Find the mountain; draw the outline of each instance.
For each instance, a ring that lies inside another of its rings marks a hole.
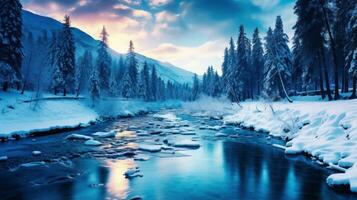
[[[193,73],[180,68],[173,65],[169,63],[159,61],[145,56],[137,53],[137,59],[139,63],[139,67],[143,67],[142,66],[145,60],[149,65],[155,65],[157,69],[158,74],[162,79],[166,81],[168,80],[179,83],[191,83],[192,81]],[[35,38],[42,35],[45,31],[50,36],[53,31],[58,30],[62,28],[62,24],[58,21],[49,17],[41,16],[25,10],[23,10],[23,28],[24,34],[28,34],[31,31]],[[77,28],[72,28],[72,32],[74,36],[76,45],[76,55],[79,56],[83,54],[85,50],[91,50],[94,56],[96,53],[99,41],[96,40],[86,33]],[[112,49],[110,51],[113,60],[118,60],[122,56],[126,56],[119,53]]]

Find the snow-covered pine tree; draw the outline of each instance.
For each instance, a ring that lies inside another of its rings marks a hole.
[[[250,93],[250,78],[251,80],[250,74],[251,76],[250,69],[250,42],[245,33],[244,28],[243,26],[240,26],[239,31],[239,36],[237,42],[237,66],[234,78],[235,77],[234,81],[236,82],[235,85],[236,89],[235,90],[237,95],[241,96],[242,100],[244,100],[248,98],[251,98]]]
[[[222,85],[221,78],[219,76],[217,70],[214,75],[213,87],[212,96],[215,97],[219,97],[222,92]]]
[[[341,74],[341,86],[342,84],[341,92],[348,92],[349,86],[349,78],[348,67],[346,66],[345,59],[347,55],[346,48],[346,44],[349,43],[349,39],[347,29],[350,18],[355,5],[357,4],[356,0],[349,1],[343,0],[335,0],[335,6],[333,7],[335,12],[334,28],[333,28],[336,45],[336,49],[337,63],[340,71],[339,74]]]
[[[230,46],[228,52],[229,53],[228,60],[227,77],[226,84],[227,90],[226,88],[228,98],[233,102],[238,102],[239,100],[238,95],[239,91],[236,91],[237,87],[237,81],[238,76],[237,72],[239,72],[237,68],[237,64],[236,53],[234,42],[232,38],[230,40]]]
[[[92,102],[92,106],[96,106],[95,105],[98,101],[100,98],[100,86],[98,74],[98,69],[95,67],[92,68],[91,73],[89,81],[89,89],[90,95]]]
[[[322,9],[321,9],[319,0],[298,0],[295,5],[294,9],[297,16],[297,21],[294,27],[295,31],[295,40],[299,40],[302,50],[301,50],[305,69],[303,75],[303,81],[308,84],[309,83],[317,82],[320,88],[320,92],[323,99],[325,98],[324,82],[325,80],[326,91],[327,95],[330,100],[332,99],[330,88],[329,75],[326,63],[325,64],[326,41],[324,35],[326,30],[324,20],[324,15]]]
[[[112,59],[108,52],[108,37],[109,35],[104,25],[100,35],[101,39],[99,43],[99,47],[97,53],[97,60],[96,65],[98,69],[99,83],[100,83],[101,93],[107,95],[109,92],[111,71],[110,71]]]
[[[127,67],[127,73],[129,77],[130,84],[131,90],[132,91],[129,97],[135,97],[137,96],[138,84],[138,63],[136,58],[136,54],[134,50],[134,45],[132,41],[130,41],[129,46],[129,50],[128,50],[126,63]]]
[[[197,99],[199,96],[200,85],[199,80],[197,74],[194,74],[193,81],[192,97],[193,102],[194,101],[197,100]]]
[[[279,74],[279,70],[284,70],[279,68],[278,67],[276,52],[277,52],[276,49],[275,36],[272,29],[270,28],[269,28],[265,39],[266,41],[266,52],[265,56],[264,75],[265,73],[264,82],[264,96],[275,101],[280,99],[282,98],[281,85],[281,80]]]
[[[254,80],[253,82],[253,86],[255,89],[255,94],[259,96],[261,94],[263,78],[264,62],[264,53],[262,44],[261,39],[259,35],[259,31],[257,27],[255,30],[254,29],[252,44],[253,42],[252,51],[252,60],[251,58],[252,70],[253,70],[255,75],[254,76],[255,78],[252,77],[250,78]]]
[[[1,0],[0,5],[0,83],[2,86],[2,90],[6,91],[11,83],[16,83],[18,87],[22,78],[21,71],[22,57],[23,59],[21,36],[22,38],[22,6],[19,0]]]
[[[355,6],[350,17],[349,22],[347,28],[347,33],[348,35],[352,40],[348,42],[348,44],[346,47],[346,55],[347,53],[346,60],[346,68],[349,68],[349,73],[351,74],[352,80],[352,84],[353,88],[351,98],[357,98],[356,89],[357,91],[357,4],[355,4]]]
[[[114,97],[117,95],[118,88],[118,84],[115,76],[112,74],[110,77],[110,79],[109,92],[108,91],[109,96]]]
[[[150,80],[151,95],[151,99],[152,101],[156,101],[158,97],[158,78],[156,68],[154,65],[152,68]]]
[[[228,66],[229,62],[229,55],[228,48],[225,48],[224,52],[224,56],[222,66],[221,65],[222,73],[222,82],[225,83],[227,82],[228,76],[229,64]],[[224,90],[227,88],[223,88]]]
[[[140,74],[141,80],[141,85],[143,85],[139,88],[142,92],[142,96],[145,101],[149,101],[150,99],[150,81],[149,68],[147,63],[146,60]]]
[[[66,96],[67,90],[69,91],[73,91],[74,87],[75,79],[75,48],[74,39],[71,30],[70,23],[70,18],[67,14],[64,19],[64,24],[63,28],[61,32],[60,43],[59,42],[60,48],[59,46],[60,50],[58,56],[59,56],[58,61],[59,68],[61,71],[64,80],[63,91],[64,96]]]
[[[128,99],[129,98],[133,97],[133,92],[132,88],[130,75],[127,73],[125,73],[123,79],[121,83],[122,85],[122,95],[123,97]]]
[[[299,38],[295,35],[293,39],[293,43],[292,58],[293,61],[292,66],[292,87],[293,87],[295,91],[301,91],[303,87],[303,81],[302,79],[304,66],[303,63],[304,63],[303,56],[302,48],[301,43]]]
[[[280,16],[278,16],[276,20],[276,24],[273,32],[270,28],[268,31],[266,41],[267,39],[267,53],[265,70],[266,70],[265,84],[265,88],[268,96],[274,100],[277,100],[284,96],[291,102],[291,100],[288,95],[287,90],[288,82],[291,76],[291,69],[292,63],[290,50],[288,46],[288,39],[287,35],[283,32],[283,24]]]

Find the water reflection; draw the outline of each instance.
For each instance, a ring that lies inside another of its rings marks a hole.
[[[109,169],[110,170],[109,174],[109,178],[106,186],[108,191],[111,195],[121,199],[127,198],[129,189],[129,180],[124,177],[123,174],[129,169],[135,167],[135,164],[133,160],[129,159],[125,160],[114,161],[106,161],[106,165]]]

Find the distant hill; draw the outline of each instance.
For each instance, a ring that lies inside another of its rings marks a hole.
[[[175,66],[169,63],[159,61],[145,56],[137,53],[137,57],[139,64],[141,68],[145,60],[150,65],[156,65],[158,74],[164,81],[170,80],[174,82],[181,83],[191,83],[194,74],[181,68]],[[23,13],[23,28],[25,34],[32,32],[35,37],[42,35],[46,30],[49,36],[53,30],[57,30],[62,28],[62,24],[58,21],[52,18],[47,17],[38,15],[28,11],[24,10]],[[98,45],[98,41],[96,40],[86,33],[77,28],[73,28],[73,34],[75,39],[76,45],[76,55],[79,56],[83,54],[86,49],[92,51],[93,55],[96,55]],[[125,56],[111,49],[110,53],[111,53],[113,59],[116,60],[120,58],[120,56]]]

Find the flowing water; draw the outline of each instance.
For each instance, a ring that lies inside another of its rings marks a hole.
[[[291,200],[300,199],[328,200],[351,199],[357,199],[353,194],[337,192],[328,187],[325,180],[327,176],[334,172],[323,167],[303,156],[286,156],[282,149],[276,148],[271,144],[282,144],[281,140],[274,139],[265,134],[239,129],[235,127],[215,127],[223,123],[219,120],[214,120],[203,117],[196,117],[174,111],[163,111],[163,114],[170,112],[169,118],[175,115],[179,118],[166,120],[160,119],[152,115],[106,122],[83,129],[66,133],[27,139],[0,144],[0,155],[8,155],[10,160],[0,163],[0,199],[81,199],[130,199],[134,198],[151,199],[245,199],[249,200],[260,199],[287,199]],[[67,141],[63,139],[66,135],[74,133],[90,135],[97,131],[116,129],[129,130],[162,130],[161,134],[138,137],[131,132],[122,132],[114,139],[102,139],[103,145],[99,147],[90,147],[83,145],[82,141]],[[197,141],[201,147],[197,149],[178,148],[155,153],[137,150],[137,144],[150,142],[163,143],[164,139],[171,141],[186,139]],[[137,154],[151,158],[146,161],[135,161],[130,155],[126,156],[113,157],[113,151],[119,152],[130,149]],[[130,179],[125,178],[123,174],[129,169],[138,166],[143,176]],[[198,134],[190,135],[170,134],[171,129],[187,131],[192,128]],[[218,137],[213,135],[219,131],[225,133],[229,137]],[[24,163],[33,163],[38,166],[28,167],[18,167]],[[39,150],[43,153],[39,156],[32,156],[32,150]],[[181,126],[172,126],[172,124],[181,124]],[[215,130],[206,130],[213,126]]]

